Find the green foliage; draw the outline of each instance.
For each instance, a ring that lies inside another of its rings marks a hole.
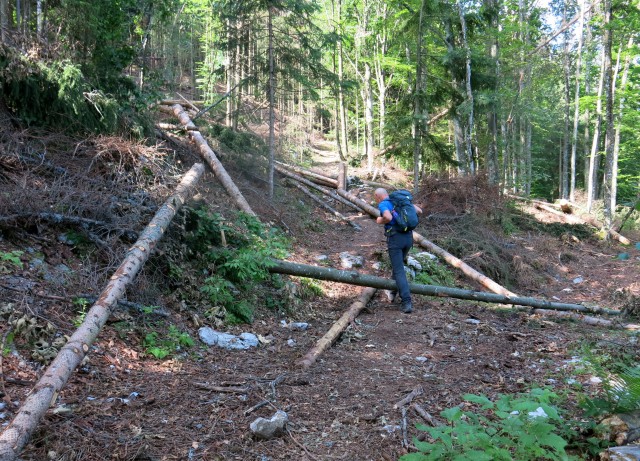
[[[421,271],[417,272],[414,282],[419,284],[438,285],[451,287],[455,286],[455,276],[448,268],[441,264],[436,260],[428,258],[421,258],[419,261],[422,267]]]
[[[583,406],[590,416],[600,416],[609,414],[630,412],[640,408],[640,367],[638,363],[639,355],[636,350],[628,351],[620,347],[605,347],[601,345],[587,343],[582,346],[581,355],[583,359],[582,364],[584,371],[596,375],[603,381],[603,391],[599,396],[587,397],[583,400]]]
[[[12,266],[19,269],[22,268],[22,262],[19,257],[24,253],[18,250],[13,251],[7,252],[0,251],[0,274],[4,273],[8,273],[10,270],[10,266]]]
[[[193,347],[195,343],[188,333],[182,332],[176,327],[174,325],[170,325],[166,337],[161,338],[159,333],[156,331],[150,332],[146,334],[143,340],[143,345],[148,353],[158,359],[162,359],[167,357],[171,354],[184,348]]]
[[[532,389],[528,394],[514,395],[499,395],[495,402],[482,395],[466,394],[463,399],[467,402],[464,407],[474,406],[476,411],[465,410],[461,407],[455,407],[445,410],[441,414],[448,424],[436,427],[418,426],[420,430],[427,432],[432,441],[413,440],[420,453],[409,454],[399,458],[403,461],[480,460],[495,461],[526,460],[563,460],[580,459],[567,454],[566,449],[569,437],[576,434],[571,430],[571,422],[561,418],[559,409],[551,402],[559,398],[556,394],[546,389]],[[546,416],[534,416],[543,410]]]
[[[89,304],[89,301],[84,298],[80,297],[78,298],[74,298],[72,302],[77,308],[77,315],[74,317],[73,322],[74,326],[78,327],[84,322]]]
[[[252,298],[252,291],[255,285],[272,279],[268,269],[273,264],[271,259],[284,257],[288,243],[276,229],[267,227],[254,217],[240,212],[233,221],[227,220],[219,213],[211,213],[204,209],[188,210],[185,225],[186,230],[185,243],[192,257],[202,260],[208,272],[212,267],[215,273],[206,278],[199,290],[205,294],[212,305],[225,307],[227,323],[252,322],[255,302]],[[223,246],[223,234],[225,242],[227,246]],[[243,288],[238,289],[235,284]]]

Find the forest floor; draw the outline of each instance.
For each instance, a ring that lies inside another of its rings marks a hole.
[[[393,460],[413,449],[413,438],[425,435],[415,425],[424,422],[411,408],[406,413],[395,405],[415,389],[423,390],[412,400],[441,422],[440,411],[463,403],[462,396],[469,393],[495,397],[545,386],[571,397],[575,391],[598,395],[603,384],[574,360],[588,348],[599,353],[637,353],[637,336],[613,327],[588,326],[581,322],[541,317],[524,310],[483,303],[414,295],[414,313],[405,315],[380,291],[340,339],[307,370],[301,370],[296,363],[359,296],[361,287],[321,281],[322,295],[302,302],[297,310],[274,314],[263,308],[253,323],[228,327],[230,333],[251,332],[268,339],[260,347],[237,352],[210,348],[199,342],[189,352],[159,361],[145,352],[138,329],[122,327],[132,323],[167,322],[197,338],[198,325],[192,322],[192,312],[161,289],[163,282],[143,273],[127,292],[129,301],[159,304],[168,318],[163,319],[122,312],[104,328],[80,369],[74,373],[21,455],[23,460]],[[471,226],[460,238],[472,244],[492,240],[510,260],[505,269],[493,268],[520,295],[620,309],[631,297],[640,295],[640,250],[566,232],[555,234],[515,225],[509,235]],[[5,260],[0,273],[0,298],[4,312],[19,312],[34,323],[51,322],[57,331],[70,334],[80,309],[72,295],[99,290],[119,260],[110,260],[101,269],[65,240],[60,226],[44,222],[12,228],[5,222],[0,245],[0,255],[22,250],[20,267]],[[340,267],[340,253],[347,251],[365,258],[362,272],[389,277],[388,265],[373,265],[387,258],[382,229],[370,217],[340,209],[363,227],[360,232],[307,204],[308,216],[297,216],[285,199],[305,200],[288,189],[271,203],[265,200],[262,185],[236,170],[231,173],[262,220],[285,224],[293,243],[289,261],[318,264],[317,256],[326,255],[330,267]],[[426,182],[417,199],[426,209],[418,231],[431,240],[440,242],[458,235],[457,219],[489,206],[487,197],[469,194],[464,205],[452,198],[464,184],[434,179]],[[5,426],[45,369],[30,357],[28,348],[10,347],[10,322],[2,322],[3,345],[0,421]],[[78,144],[73,156],[49,153],[48,165],[81,172],[123,165],[127,149],[114,147],[115,141],[100,140],[89,146]],[[248,427],[256,417],[270,418],[278,408],[287,412],[289,420],[287,434],[270,440],[255,440]],[[3,162],[2,188],[14,202],[18,200],[16,191],[30,180],[22,165]],[[518,212],[521,220],[550,226],[561,218],[524,205]],[[225,197],[210,174],[199,192],[225,210]],[[328,150],[309,160],[318,171],[333,172],[336,159]],[[486,248],[460,256],[470,265],[483,260],[491,267]],[[147,188],[150,199],[166,195],[169,185],[157,181]],[[306,332],[284,328],[281,320],[310,323]],[[401,172],[389,166],[385,181],[403,181]],[[80,189],[58,194],[58,200],[79,200]],[[458,273],[457,286],[481,290]],[[45,189],[26,192],[29,207]],[[140,222],[129,227],[143,228],[150,216],[138,210]],[[363,199],[371,200],[372,188],[354,189]],[[126,190],[103,192],[121,198]],[[1,215],[15,214],[6,203]],[[266,400],[270,403],[254,410],[254,406]],[[166,175],[168,182],[175,181],[177,175]],[[187,156],[181,162],[193,162],[196,158]]]

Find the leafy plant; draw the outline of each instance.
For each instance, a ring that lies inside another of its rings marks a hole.
[[[158,332],[154,331],[146,334],[143,340],[143,345],[148,353],[159,359],[165,358],[174,352],[179,350],[183,347],[192,347],[195,343],[188,333],[182,332],[176,327],[173,325],[169,325],[167,336],[165,339],[161,339]]]
[[[400,458],[402,461],[455,460],[465,460],[469,459],[493,461],[506,460],[563,460],[578,459],[567,454],[565,450],[568,442],[559,433],[565,435],[570,434],[567,422],[562,419],[557,408],[550,403],[559,396],[546,389],[533,389],[530,393],[519,395],[500,395],[495,402],[482,395],[466,394],[463,400],[478,407],[478,412],[466,411],[459,406],[445,410],[440,414],[449,424],[437,427],[417,426],[421,430],[427,432],[433,441],[429,442],[413,441],[420,452],[406,455]]]
[[[22,262],[19,257],[24,253],[18,250],[8,252],[4,252],[0,251],[0,273],[5,273],[9,272],[9,268],[6,266],[13,266],[17,268],[22,268]]]
[[[78,308],[77,313],[73,320],[74,326],[79,327],[84,321],[86,317],[87,309],[89,305],[89,301],[84,298],[80,297],[75,299],[71,302]]]

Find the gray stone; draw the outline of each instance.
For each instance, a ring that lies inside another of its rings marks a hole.
[[[294,322],[289,324],[289,328],[293,330],[305,331],[306,330],[309,328],[309,324],[305,322]]]
[[[426,259],[434,260],[437,259],[437,255],[436,257],[435,255],[425,251],[426,252],[420,252],[415,255],[415,258],[422,261]]]
[[[351,269],[355,267],[362,267],[364,264],[364,257],[360,256],[353,255],[348,252],[343,252],[339,255],[341,263],[341,267],[344,269]]]
[[[420,271],[422,270],[422,266],[418,260],[411,256],[410,255],[407,259],[407,265],[412,268],[416,271]]]
[[[242,333],[239,337],[229,333],[218,332],[209,327],[201,327],[198,331],[200,339],[206,344],[212,346],[217,346],[229,350],[244,350],[258,346],[259,341],[256,335],[249,333]]]
[[[327,261],[329,259],[327,255],[319,255],[314,258],[318,261],[321,262]]]
[[[250,429],[255,436],[262,439],[271,439],[284,433],[284,430],[288,421],[288,416],[286,412],[279,410],[269,419],[267,419],[260,417],[253,421],[250,425]]]
[[[612,461],[640,461],[640,445],[630,445],[628,446],[623,446],[610,448],[605,452],[608,458],[603,458]]]

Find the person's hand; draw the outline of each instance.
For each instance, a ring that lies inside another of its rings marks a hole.
[[[377,217],[376,219],[376,223],[381,224],[385,223],[384,222],[383,218],[381,217]]]

